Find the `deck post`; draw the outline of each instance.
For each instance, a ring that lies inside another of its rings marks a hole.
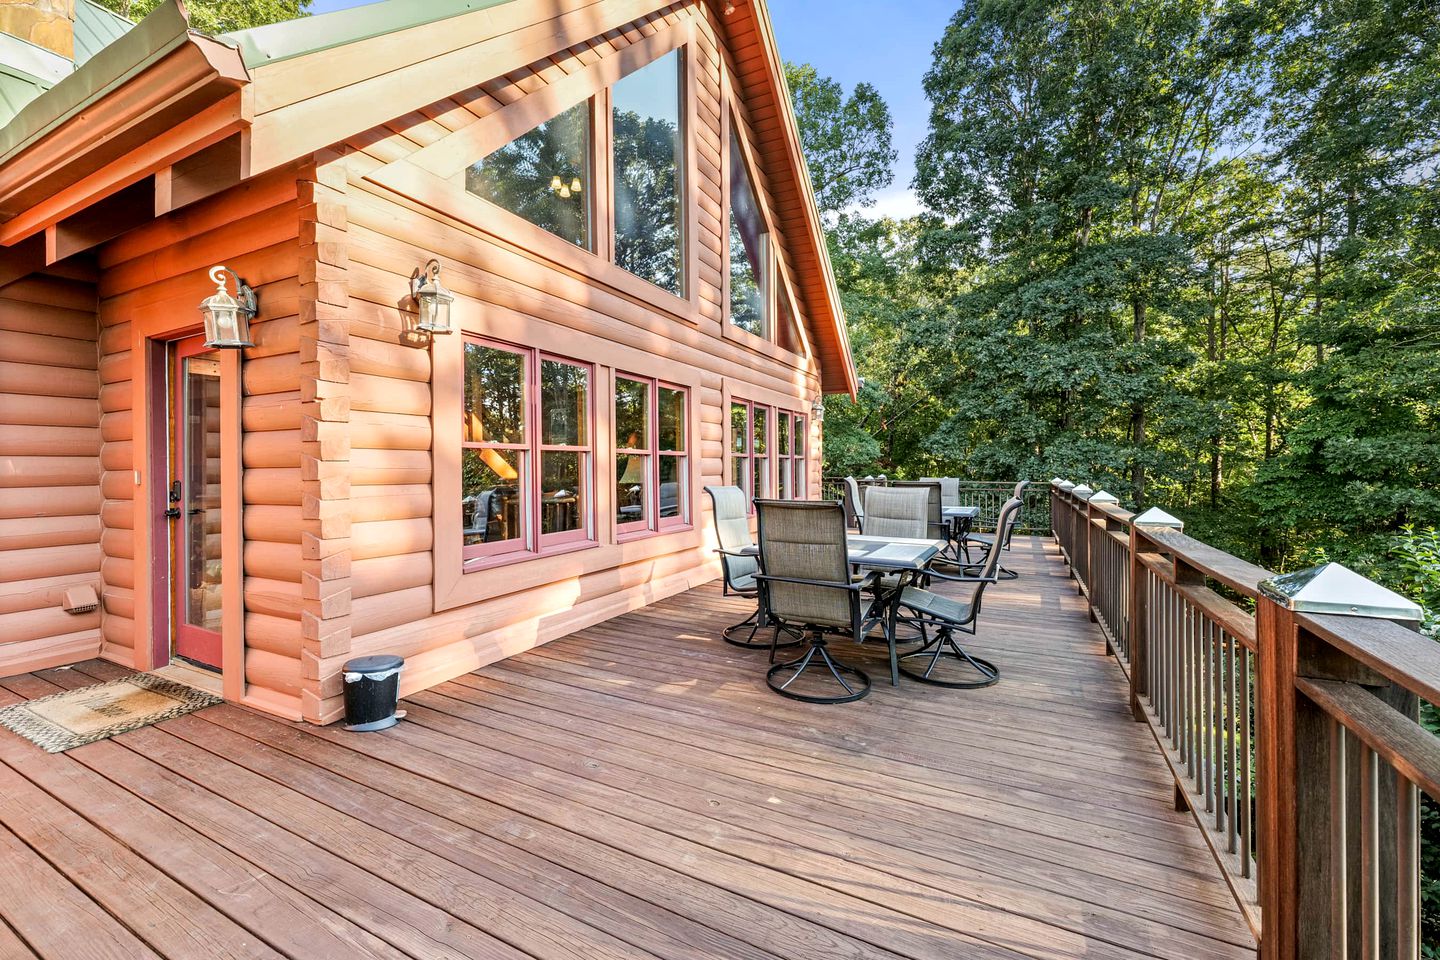
[[[1307,612],[1380,620],[1395,619],[1414,630],[1418,625],[1418,607],[1412,620],[1399,616],[1393,603],[1375,606],[1375,589],[1404,605],[1409,602],[1340,568],[1349,581],[1326,589],[1319,568],[1261,582],[1256,611],[1260,708],[1258,799],[1261,873],[1258,891],[1263,919],[1260,960],[1337,956],[1355,952],[1388,957],[1415,957],[1415,824],[1398,814],[1402,786],[1395,771],[1301,689],[1317,681],[1363,689],[1413,724],[1418,714],[1418,697],[1366,663],[1326,641]]]
[[[1258,890],[1263,926],[1259,955],[1261,960],[1289,960],[1296,957],[1298,882],[1300,878],[1297,843],[1297,761],[1295,720],[1297,698],[1295,684],[1298,639],[1294,613],[1263,592],[1257,599],[1256,620],[1258,709],[1257,734],[1259,738],[1257,764]]]

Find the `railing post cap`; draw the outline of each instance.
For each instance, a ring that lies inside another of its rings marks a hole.
[[[1074,495],[1083,499],[1089,499],[1093,494],[1095,490],[1087,485],[1083,484],[1072,487],[1070,492]]]
[[[1076,485],[1071,481],[1065,480],[1056,481],[1058,487],[1063,491],[1072,491]]]
[[[1103,489],[1092,494],[1089,498],[1089,503],[1119,503],[1118,498]]]
[[[1287,609],[1298,612],[1346,615],[1418,622],[1422,619],[1422,610],[1417,604],[1336,562],[1328,563],[1268,579],[1257,585],[1264,595]]]
[[[1158,507],[1151,507],[1132,519],[1131,524],[1137,526],[1162,527],[1184,531],[1184,522]]]
[[[1064,479],[1057,476],[1051,479],[1050,483],[1055,486],[1060,486],[1067,482]]]

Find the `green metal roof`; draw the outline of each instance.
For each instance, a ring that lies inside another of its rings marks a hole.
[[[77,67],[83,64],[105,47],[134,27],[132,22],[90,0],[77,0],[75,7],[74,36],[74,62]]]
[[[323,14],[295,19],[220,35],[217,39],[238,46],[247,69],[283,60],[508,3],[513,0],[384,0],[378,2]]]
[[[0,126],[6,124],[25,106],[50,87],[48,83],[0,63]]]

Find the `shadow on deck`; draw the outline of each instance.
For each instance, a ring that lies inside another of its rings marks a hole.
[[[743,605],[706,586],[503,662],[410,699],[408,720],[382,735],[299,727],[226,705],[52,757],[0,730],[0,955],[7,957],[435,957],[660,958],[1254,957],[1254,943],[1188,814],[1174,812],[1172,780],[1146,727],[1130,719],[1126,686],[1049,541],[1017,538],[1009,565],[1023,575],[988,592],[977,651],[1001,666],[1002,682],[982,691],[949,691],[908,682],[891,689],[880,644],[843,652],[877,678],[873,695],[860,703],[824,708],[789,702],[764,689],[764,654],[723,645],[717,631],[742,616]],[[96,662],[0,681],[6,703],[120,674],[118,667]]]

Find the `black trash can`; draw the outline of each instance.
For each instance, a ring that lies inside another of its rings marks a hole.
[[[403,714],[397,712],[399,674],[404,662],[401,657],[393,655],[375,655],[357,658],[346,662],[343,667],[344,691],[346,722],[345,729],[360,732],[383,730],[396,724]]]

